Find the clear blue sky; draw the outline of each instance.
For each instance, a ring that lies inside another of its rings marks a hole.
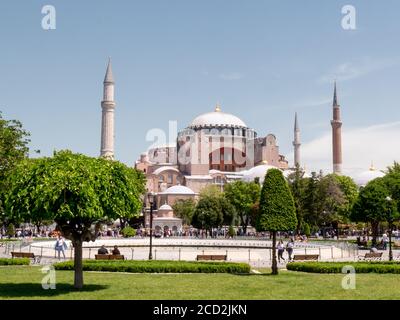
[[[102,85],[108,56],[112,57],[116,89],[116,158],[131,166],[140,153],[152,143],[145,140],[147,131],[152,128],[168,129],[168,120],[178,120],[178,128],[184,128],[197,114],[212,111],[216,102],[220,102],[224,111],[237,115],[260,134],[275,133],[282,152],[290,157],[294,115],[298,111],[305,156],[312,165],[314,151],[307,151],[307,145],[330,131],[332,84],[334,78],[338,78],[338,90],[345,130],[392,123],[400,120],[400,4],[398,0],[374,1],[298,1],[174,0],[142,1],[2,0],[0,6],[0,109],[6,118],[18,118],[32,134],[31,149],[41,149],[43,155],[51,155],[54,149],[68,149],[98,157],[100,146],[100,136]],[[57,30],[45,31],[41,28],[41,8],[48,3],[57,9]],[[357,10],[357,30],[344,30],[341,26],[341,7],[351,3]],[[392,140],[399,140],[400,132],[395,129],[397,136],[382,142],[390,149]],[[313,165],[323,167],[330,166],[326,159]],[[394,160],[392,154],[387,154],[388,164]]]

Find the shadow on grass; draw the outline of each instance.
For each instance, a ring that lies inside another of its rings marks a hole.
[[[234,274],[237,276],[246,276],[244,277],[249,276],[275,276],[271,274],[273,273],[268,272],[270,273],[257,273],[241,274]]]
[[[56,289],[50,289],[46,290],[42,288],[41,284],[29,283],[0,283],[0,297],[6,298],[29,297],[49,297],[56,296],[64,294],[82,292],[93,292],[107,289],[109,286],[102,285],[98,285],[90,284],[84,285],[83,289],[78,290],[74,288],[72,284],[60,283],[56,283]]]

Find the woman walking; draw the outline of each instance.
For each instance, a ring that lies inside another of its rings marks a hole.
[[[283,242],[284,241],[280,240],[277,245],[278,255],[278,262],[281,263],[281,258],[284,262],[286,260],[283,258],[283,254],[285,249],[283,243]]]
[[[286,249],[288,253],[288,261],[292,261],[292,256],[294,245],[294,241],[292,237],[287,244]]]
[[[60,261],[60,253],[61,251],[65,260],[65,250],[67,247],[67,245],[65,241],[61,235],[59,235],[55,245],[55,249],[57,253],[58,251],[58,258]]]

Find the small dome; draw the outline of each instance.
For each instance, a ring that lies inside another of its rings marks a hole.
[[[172,194],[189,195],[195,195],[194,191],[187,187],[181,185],[177,185],[169,188],[163,192],[161,193],[164,194]]]
[[[255,180],[257,178],[259,178],[260,183],[263,183],[264,179],[266,174],[269,169],[277,169],[277,167],[269,165],[263,164],[264,165],[259,165],[250,169],[249,170],[244,172],[243,176],[243,180],[246,181],[251,182]]]
[[[210,126],[212,127],[219,126],[240,127],[247,128],[247,125],[239,118],[231,114],[226,113],[219,111],[221,110],[219,106],[217,106],[214,112],[205,113],[195,118],[192,122],[189,127],[206,126]]]
[[[382,171],[376,170],[373,168],[369,169],[371,170],[364,171],[355,176],[354,179],[355,183],[359,186],[364,186],[368,184],[368,182],[369,182],[377,178],[379,178],[385,176],[385,175]]]
[[[160,206],[158,210],[161,211],[159,210],[167,211],[171,211],[173,210],[172,207],[167,204],[162,205],[161,208]]]

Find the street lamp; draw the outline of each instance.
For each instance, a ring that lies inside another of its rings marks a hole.
[[[393,259],[392,247],[391,243],[392,231],[392,224],[393,220],[392,215],[391,209],[392,211],[391,205],[392,207],[392,198],[389,196],[387,196],[386,198],[386,202],[387,200],[389,204],[388,210],[389,210],[388,220],[389,224],[389,261],[392,261]]]
[[[152,260],[152,239],[153,221],[153,210],[154,198],[154,194],[155,193],[152,192],[148,193],[148,201],[150,205],[150,243],[149,256],[149,260]]]

